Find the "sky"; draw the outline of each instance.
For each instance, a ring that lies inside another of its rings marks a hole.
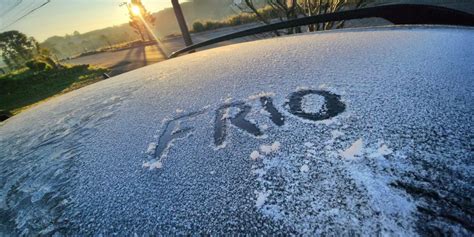
[[[120,3],[127,0],[52,0],[47,4],[11,26],[5,27],[16,19],[23,15],[28,11],[48,1],[46,0],[0,0],[0,32],[11,30],[17,30],[35,38],[39,41],[43,41],[49,37],[55,35],[63,36],[66,34],[71,34],[76,30],[82,33],[93,30],[126,23],[128,20],[128,13],[125,7],[119,7]],[[171,0],[141,0],[149,12],[156,12],[167,7],[171,7]]]

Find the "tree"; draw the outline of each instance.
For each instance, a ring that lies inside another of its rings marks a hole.
[[[23,66],[26,61],[30,60],[33,56],[37,54],[38,49],[36,47],[35,41],[32,41],[32,38],[28,38],[25,34],[17,31],[8,31],[6,32],[0,33],[0,50],[2,54],[3,61],[6,63],[9,68],[15,69]]]
[[[148,12],[141,1],[142,0],[132,0],[126,4],[129,14],[130,22],[129,20],[129,25],[134,28],[136,33],[139,34],[142,41],[148,40],[152,40],[154,39],[145,24],[149,24],[154,27],[155,17],[149,12]]]
[[[51,68],[55,68],[59,65],[51,58],[51,52],[44,48],[40,47],[40,44],[32,37],[28,37],[24,34],[20,32],[16,31],[8,31],[0,34],[0,51],[1,51],[3,60],[7,66],[11,69],[17,69],[25,66],[26,63],[34,60],[38,61],[42,61],[49,65]]]
[[[85,39],[81,41],[80,45],[82,45],[84,53],[85,53],[89,52],[89,48],[88,48],[91,44],[91,42],[89,40]],[[67,44],[72,44],[70,43],[74,44],[71,42],[70,42]]]
[[[106,35],[102,34],[101,36],[100,34],[100,39],[110,47],[108,48],[112,48],[112,45],[109,39]]]

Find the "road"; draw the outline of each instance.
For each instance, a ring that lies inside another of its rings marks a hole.
[[[161,61],[165,60],[166,58],[159,48],[155,45],[150,46],[144,46],[136,47],[129,49],[112,52],[108,52],[97,54],[85,56],[66,61],[66,63],[73,64],[89,64],[102,67],[110,68],[111,70],[110,75],[116,75],[138,68],[155,63]]]
[[[118,51],[101,53],[77,58],[66,61],[69,64],[88,64],[112,69],[109,75],[114,76],[129,71],[165,60],[172,52],[185,47],[184,42],[181,37],[164,40],[159,47],[157,45],[141,46]],[[257,26],[260,23],[254,23],[241,26],[224,28],[218,29],[216,30],[192,34],[192,36],[194,43],[201,42],[216,37],[240,30]],[[216,44],[202,49],[204,49],[222,46],[225,45],[254,40],[262,38],[262,36],[252,36]]]

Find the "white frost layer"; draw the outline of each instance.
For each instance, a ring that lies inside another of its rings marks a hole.
[[[152,142],[151,144],[150,142],[146,151],[146,154],[149,155],[153,155],[155,152],[157,145],[156,143]]]
[[[363,141],[361,138],[359,139],[351,145],[351,146],[341,153],[341,156],[346,159],[353,159],[357,156],[360,156],[362,152],[363,146]]]
[[[344,135],[344,133],[338,130],[335,130],[331,131],[332,138],[333,140],[339,137]]]
[[[380,143],[364,143],[360,137],[354,142],[342,153],[349,158],[357,157],[360,159],[337,159],[341,154],[334,147],[316,143],[306,142],[292,148],[291,152],[263,159],[262,164],[253,166],[252,170],[258,184],[256,206],[264,216],[281,221],[303,235],[325,235],[331,233],[351,233],[371,235],[381,234],[386,235],[398,234],[412,236],[416,235],[413,226],[414,221],[413,212],[416,208],[415,204],[401,192],[388,184],[392,182],[391,176],[383,171],[387,161],[384,157],[395,153],[386,144]],[[367,159],[375,155],[378,159]],[[339,131],[337,135],[344,133]]]
[[[142,167],[144,168],[148,168],[150,170],[158,169],[162,168],[162,163],[159,161],[150,161],[143,163]]]
[[[324,107],[325,101],[324,97],[321,96],[316,94],[310,94],[303,97],[303,99],[302,104],[305,112],[308,113],[317,113],[321,111],[323,111],[327,108]]]
[[[379,148],[377,149],[379,150],[377,150],[379,154],[384,155],[388,155],[392,153],[393,151],[391,149],[390,150],[386,144],[384,144]]]
[[[259,209],[263,206],[267,199],[267,198],[270,194],[269,190],[264,192],[257,192],[257,196],[256,205],[257,209]]]
[[[275,95],[275,93],[271,92],[260,92],[260,93],[253,95],[249,96],[248,99],[248,100],[252,100],[259,99],[262,97],[274,97]]]
[[[260,157],[260,153],[257,151],[253,151],[252,153],[251,151],[250,157],[252,160],[256,160]]]
[[[280,149],[281,143],[277,141],[275,141],[275,142],[269,145],[262,145],[260,146],[260,150],[263,154],[267,155],[277,151]]]

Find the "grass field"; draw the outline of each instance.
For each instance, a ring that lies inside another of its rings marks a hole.
[[[0,110],[7,111],[14,115],[31,106],[50,97],[62,94],[96,82],[102,79],[102,74],[108,71],[105,69],[91,67],[87,65],[77,65],[75,66],[67,66],[63,68],[39,72],[36,72],[26,69],[19,70],[5,75],[0,75]]]

